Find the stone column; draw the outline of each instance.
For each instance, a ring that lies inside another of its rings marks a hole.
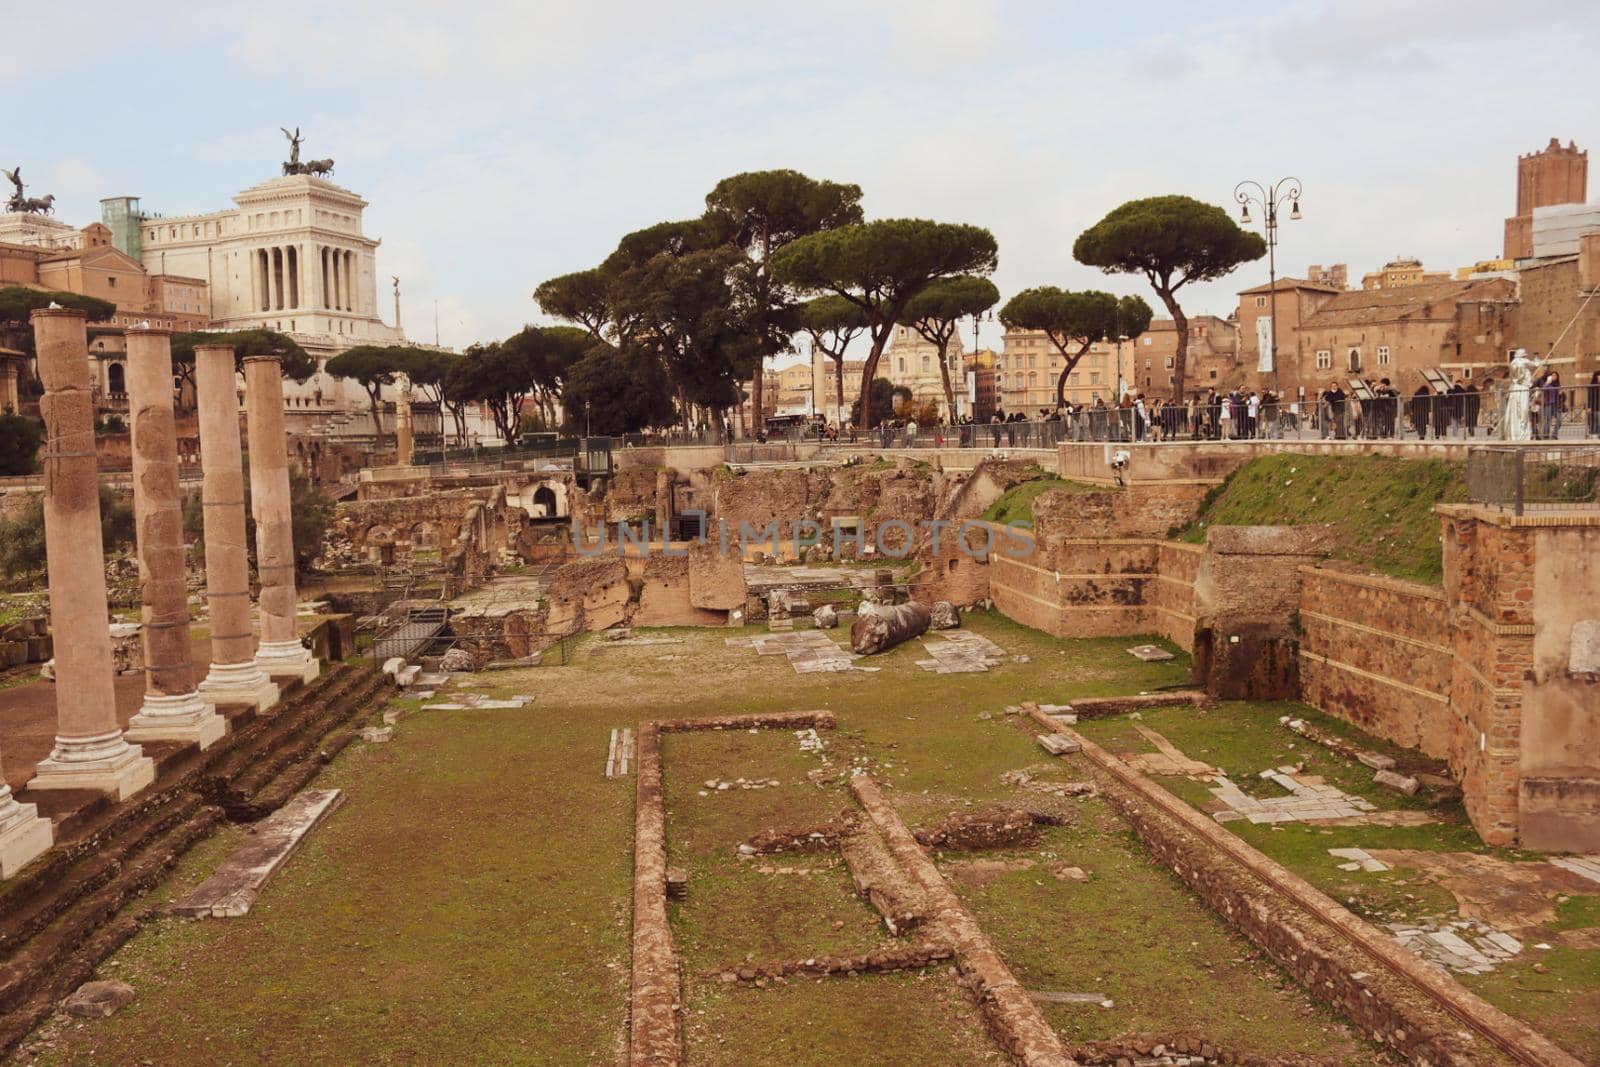
[[[207,595],[212,631],[212,664],[198,691],[215,704],[248,704],[263,712],[278,702],[278,688],[254,662],[255,641],[251,626],[250,599],[234,352],[230,346],[197,346],[195,360],[203,476],[202,492]]]
[[[399,375],[395,385],[397,395],[396,400],[395,425],[396,439],[396,465],[404,467],[412,465],[414,458],[414,435],[409,378],[404,375]]]
[[[320,664],[301,643],[298,630],[290,485],[285,434],[280,360],[273,356],[249,356],[245,360],[247,428],[250,454],[251,500],[256,530],[257,568],[260,585],[261,641],[254,661],[272,678],[292,678],[308,683],[320,675]]]
[[[194,742],[204,750],[226,733],[226,721],[197,694],[192,663],[183,528],[172,383],[173,377],[169,331],[146,328],[129,329],[126,335],[135,519],[140,570],[146,692],[140,711],[131,719],[125,736],[137,741],[177,740]]]
[[[53,832],[51,823],[37,814],[37,805],[21,804],[15,800],[9,787],[0,778],[0,879],[9,878],[32,860],[50,848],[53,843]]]
[[[14,357],[0,352],[0,415],[20,413],[19,363],[20,356]]]
[[[47,433],[41,457],[45,480],[44,516],[55,667],[57,730],[53,752],[39,766],[29,788],[92,789],[125,800],[154,781],[154,762],[125,739],[117,719],[102,542],[89,367],[84,312],[50,307],[32,313],[39,373],[46,391],[40,405]]]

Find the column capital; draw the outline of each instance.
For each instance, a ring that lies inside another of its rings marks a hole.
[[[174,335],[174,331],[164,327],[140,324],[126,328],[125,334],[129,336],[158,337],[169,338]]]

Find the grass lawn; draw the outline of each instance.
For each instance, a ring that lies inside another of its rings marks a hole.
[[[683,643],[629,646],[585,638],[570,666],[486,673],[471,679],[486,694],[534,693],[523,710],[419,711],[400,721],[393,743],[352,745],[316,783],[346,789],[346,802],[271,882],[248,917],[226,920],[156,920],[100,970],[135,986],[136,1000],[111,1020],[53,1022],[31,1051],[43,1063],[470,1062],[549,1064],[613,1063],[625,1041],[634,780],[602,777],[609,730],[645,719],[828,707],[840,716],[824,754],[802,753],[792,732],[667,734],[663,745],[669,857],[690,870],[689,895],[670,911],[685,973],[685,1031],[691,1063],[982,1063],[995,1058],[972,1003],[943,970],[852,979],[790,980],[761,990],[696,979],[697,973],[735,962],[868,950],[885,939],[876,916],[855,897],[835,851],[735,859],[737,844],[759,829],[821,821],[853,805],[839,770],[870,766],[913,826],[964,807],[1023,795],[999,776],[1017,768],[1066,779],[1071,764],[1050,760],[1002,712],[1004,705],[1151,690],[1185,681],[1187,659],[1146,665],[1122,651],[1142,639],[1060,641],[989,614],[967,622],[1028,662],[1008,662],[986,674],[936,675],[917,668],[920,641],[871,659],[878,673],[796,675],[785,660],[724,644],[741,630],[654,630]],[[1151,865],[1123,824],[1097,801],[1083,801],[1035,847],[1000,856],[1035,863],[983,885],[952,881],[1029,988],[1104,991],[1116,1009],[1049,1008],[1049,1018],[1069,1040],[1144,1030],[1203,1034],[1233,1049],[1264,1054],[1320,1053],[1348,1063],[1373,1063],[1373,1052],[1233,935],[1162,869]],[[245,833],[230,827],[189,855],[161,897],[185,892]],[[778,779],[766,790],[706,790],[705,780]],[[1059,861],[1091,871],[1088,883],[1058,880],[1048,872]]]

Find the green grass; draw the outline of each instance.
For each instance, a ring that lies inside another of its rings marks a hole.
[[[1600,927],[1600,895],[1578,894],[1559,901],[1556,907],[1557,919],[1552,929],[1561,930]]]
[[[980,518],[985,521],[1004,523],[1016,521],[1033,521],[1033,503],[1041,494],[1054,490],[1061,490],[1075,493],[1105,491],[1098,487],[1057,477],[1047,476],[1021,483],[1010,488],[983,512]]]
[[[1122,651],[1137,638],[1061,641],[984,612],[963,621],[1027,660],[979,674],[937,675],[919,669],[920,640],[865,661],[878,673],[796,675],[785,660],[726,645],[724,637],[765,631],[670,629],[683,644],[627,646],[582,639],[572,665],[479,674],[477,692],[536,695],[523,710],[419,711],[400,721],[391,744],[352,744],[316,782],[347,789],[347,801],[270,882],[249,917],[226,920],[152,922],[99,971],[134,985],[135,1002],[110,1020],[56,1025],[36,1054],[41,1063],[441,1062],[568,1064],[613,1062],[626,1037],[634,781],[602,777],[609,730],[643,719],[830,708],[841,724],[825,734],[832,771],[870,765],[912,826],[1016,795],[999,777],[1021,767],[1055,778],[1083,776],[1067,762],[1050,760],[1002,708],[1029,699],[1052,702],[1162,688],[1186,680],[1188,657],[1147,665]],[[824,765],[787,731],[669,734],[664,741],[668,856],[691,871],[687,898],[670,909],[683,962],[689,1063],[984,1063],[995,1052],[969,999],[940,969],[924,974],[783,982],[761,990],[696,980],[695,973],[732,962],[864,950],[885,940],[880,922],[851,892],[837,853],[804,853],[738,861],[735,846],[759,828],[820,821],[853,804],[841,775],[818,785],[805,774]],[[1344,1026],[1323,1013],[1142,853],[1124,826],[1096,801],[1083,801],[1077,818],[1027,854],[1044,865],[1061,859],[1098,872],[1088,885],[1057,881],[1038,867],[964,894],[1025,982],[1077,990],[1092,977],[1123,998],[1113,1012],[1052,1009],[1051,1018],[1067,1037],[1141,1025],[1205,1033],[1257,1054],[1305,1051],[1366,1063],[1372,1059]],[[191,854],[162,895],[194,886],[244,833],[232,827]],[[705,778],[777,777],[780,788],[699,797]],[[809,873],[761,873],[761,866],[807,868]]]
[[[1434,504],[1465,500],[1464,465],[1440,460],[1413,460],[1382,456],[1313,456],[1284,454],[1258,457],[1237,470],[1204,500],[1196,521],[1177,535],[1183,540],[1200,544],[1211,525],[1252,525],[1327,524],[1333,528],[1334,556],[1391,576],[1434,584],[1441,582],[1442,555],[1438,517],[1433,512]]]

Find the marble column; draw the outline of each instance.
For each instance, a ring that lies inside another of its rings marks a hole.
[[[206,679],[199,686],[200,695],[216,704],[248,704],[263,712],[278,703],[279,689],[255,663],[255,640],[252,628],[234,350],[229,346],[197,346],[195,358],[203,480],[202,487],[207,598],[210,612],[212,660]]]
[[[245,357],[247,433],[249,442],[252,510],[256,529],[257,568],[260,584],[261,641],[254,660],[271,678],[290,678],[309,683],[320,675],[320,664],[301,643],[298,630],[292,516],[280,360],[274,356]]]
[[[39,374],[45,390],[40,406],[47,433],[41,456],[45,481],[44,510],[51,625],[55,655],[56,737],[51,756],[39,763],[29,788],[88,789],[108,793],[120,800],[139,792],[155,779],[154,762],[125,739],[117,717],[101,529],[98,475],[84,312],[50,307],[32,312]]]
[[[398,376],[395,386],[397,395],[395,417],[396,447],[396,464],[401,467],[411,466],[414,460],[414,436],[409,377],[402,374]]]
[[[35,858],[50,848],[53,843],[53,830],[50,821],[40,817],[35,804],[21,804],[14,798],[8,785],[0,777],[0,879],[9,878]]]
[[[189,741],[204,749],[226,734],[226,721],[197,693],[192,662],[182,513],[173,394],[173,371],[169,331],[145,327],[129,329],[126,334],[134,506],[140,574],[146,691],[140,710],[129,723],[125,736],[136,741]]]

